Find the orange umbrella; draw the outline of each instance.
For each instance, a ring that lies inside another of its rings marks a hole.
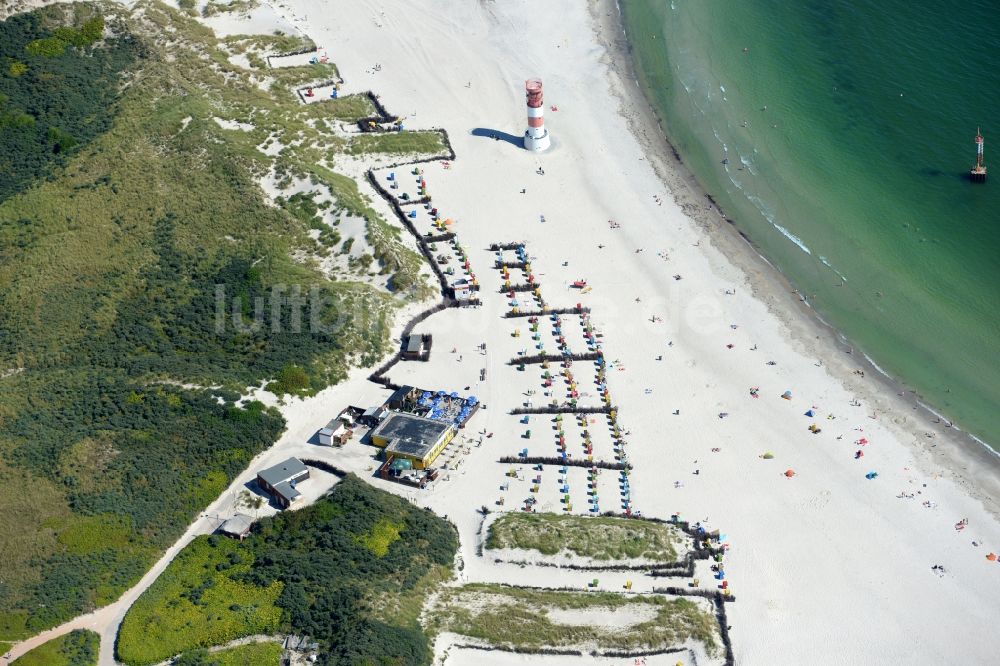
[[[791,478],[796,475],[795,474],[795,470],[789,469],[784,473],[787,478]]]
[[[996,554],[991,552],[985,557],[990,561],[995,561],[997,560],[997,556]]]

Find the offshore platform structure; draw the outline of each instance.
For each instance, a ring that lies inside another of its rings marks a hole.
[[[524,146],[527,150],[537,152],[546,150],[550,145],[550,138],[544,126],[543,87],[541,79],[529,79],[525,82],[528,126],[524,136]]]
[[[977,135],[975,139],[977,150],[977,158],[976,165],[972,168],[970,175],[972,182],[982,183],[986,182],[987,176],[987,170],[984,161],[984,139],[979,128],[977,128]]]

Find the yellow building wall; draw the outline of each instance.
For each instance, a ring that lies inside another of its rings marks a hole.
[[[452,428],[445,432],[441,439],[431,450],[425,457],[421,458],[403,453],[394,453],[393,455],[398,458],[411,460],[415,469],[424,469],[433,464],[434,460],[441,454],[446,447],[453,439],[456,433],[455,429]],[[389,444],[386,440],[386,444],[380,444],[383,448]]]
[[[431,465],[434,461],[442,452],[454,437],[457,432],[452,428],[445,433],[441,440],[420,463],[420,468],[425,468]]]
[[[371,440],[374,445],[381,448],[385,448],[389,444],[389,440],[384,437],[380,435],[372,435]]]

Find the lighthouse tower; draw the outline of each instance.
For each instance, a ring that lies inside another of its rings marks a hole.
[[[986,182],[987,171],[984,161],[984,138],[978,128],[975,140],[977,148],[977,160],[976,164],[971,171],[970,175],[973,182]]]
[[[525,82],[528,126],[524,136],[524,149],[537,152],[546,150],[550,145],[550,138],[544,126],[543,89],[542,81],[538,79],[530,79]]]

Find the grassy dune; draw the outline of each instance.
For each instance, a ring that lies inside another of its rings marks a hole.
[[[310,393],[344,378],[351,363],[373,364],[386,350],[393,311],[404,300],[426,293],[420,257],[402,244],[398,232],[376,212],[350,179],[335,172],[348,142],[333,131],[337,122],[372,113],[368,98],[348,97],[303,107],[292,89],[336,74],[335,65],[266,70],[261,56],[288,38],[271,36],[220,39],[184,13],[153,0],[141,0],[131,10],[116,3],[58,4],[2,24],[1,48],[13,50],[0,65],[1,166],[19,151],[32,167],[31,177],[0,178],[0,413],[0,641],[19,639],[111,601],[137,580],[200,510],[215,498],[258,452],[275,441],[284,426],[279,414],[256,403],[236,405],[245,387],[278,379],[274,389]],[[381,284],[367,276],[328,279],[311,258],[327,251],[310,234],[310,221],[266,200],[257,180],[271,171],[280,178],[303,177],[329,189],[339,209],[362,212],[369,224]],[[258,299],[270,305],[294,287],[317,297],[305,304],[263,308],[259,326],[251,326]],[[88,22],[99,16],[106,27],[97,39]],[[53,115],[44,110],[72,108],[84,115]],[[250,70],[234,64],[230,57],[247,56]],[[275,156],[261,150],[284,145]],[[40,77],[59,85],[37,85]]]
[[[468,584],[457,588],[446,588],[435,601],[428,620],[428,629],[433,632],[447,631],[479,640],[493,646],[512,649],[568,648],[629,651],[660,650],[679,646],[689,639],[701,642],[712,655],[720,644],[718,624],[709,604],[701,599],[672,598],[659,595],[625,595],[610,593],[557,591],[503,586],[495,584]],[[609,627],[608,616],[635,617],[633,622],[617,622]]]
[[[685,534],[671,525],[649,521],[610,517],[595,517],[549,514],[506,513],[491,523],[486,543],[488,549],[514,548],[538,551],[544,555],[567,553],[604,562],[627,559],[639,559],[673,563],[688,549],[690,540]]]

